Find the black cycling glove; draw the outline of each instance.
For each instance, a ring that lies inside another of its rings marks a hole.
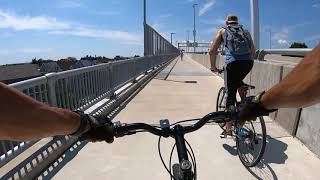
[[[114,135],[112,126],[112,122],[107,117],[103,118],[98,116],[96,117],[86,114],[80,111],[74,111],[79,114],[81,119],[81,123],[79,129],[74,133],[70,135],[75,136],[79,136],[79,141],[88,140],[93,142],[98,141],[105,141],[108,143],[112,143],[114,139]],[[86,132],[85,132],[88,125],[89,125],[90,129]]]
[[[268,110],[261,104],[260,100],[264,92],[262,92],[255,96],[251,96],[244,98],[239,107],[238,112],[238,120],[240,121],[244,121],[254,119],[257,117],[261,116],[265,116],[270,115],[268,114],[277,110],[277,109]]]

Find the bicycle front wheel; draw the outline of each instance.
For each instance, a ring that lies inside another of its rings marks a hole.
[[[223,101],[225,97],[225,87],[221,87],[218,93],[216,104],[216,112],[221,111],[225,111],[225,104],[223,102],[225,101]],[[218,123],[221,129],[225,130],[225,128],[226,122],[222,122],[224,123]]]
[[[243,165],[247,167],[252,167],[258,164],[263,156],[265,150],[266,142],[266,129],[265,122],[263,117],[258,117],[255,121],[247,122],[240,128],[238,128],[239,132],[238,130],[236,138],[237,152],[239,157]]]

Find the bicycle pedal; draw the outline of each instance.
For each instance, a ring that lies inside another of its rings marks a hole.
[[[225,130],[220,134],[220,138],[222,138],[220,139],[227,138],[227,134]]]
[[[227,135],[226,134],[222,135],[221,133],[220,138],[223,139],[227,138]]]

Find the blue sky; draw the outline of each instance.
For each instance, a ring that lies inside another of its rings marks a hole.
[[[111,57],[118,55],[130,56],[143,53],[143,35],[142,20],[143,0],[30,0],[26,1],[16,0],[0,0],[0,64],[17,63],[30,61],[34,57],[56,59],[70,56],[79,57],[89,54]],[[170,32],[175,32],[174,41],[185,41],[187,37],[187,31],[190,31],[190,39],[192,39],[193,17],[192,3],[198,3],[196,18],[197,38],[198,42],[207,42],[211,41],[218,28],[223,26],[225,16],[229,13],[237,14],[241,23],[250,30],[250,0],[147,0],[148,8],[146,21],[169,40]],[[313,47],[320,42],[320,26],[319,22],[320,12],[320,0],[260,0],[261,48],[269,48],[269,30],[271,29],[272,48],[286,48],[292,41],[302,41]]]

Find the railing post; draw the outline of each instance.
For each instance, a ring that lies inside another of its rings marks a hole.
[[[109,81],[109,83],[111,88],[110,93],[110,97],[113,98],[116,96],[115,91],[114,82],[113,67],[113,63],[110,63],[109,70],[109,78],[110,76]]]
[[[264,61],[264,58],[267,53],[263,50],[260,50],[258,53],[257,59],[260,61]]]
[[[50,73],[45,75],[47,79],[48,89],[49,102],[51,106],[57,107],[59,105],[57,105],[56,88],[56,73]]]

